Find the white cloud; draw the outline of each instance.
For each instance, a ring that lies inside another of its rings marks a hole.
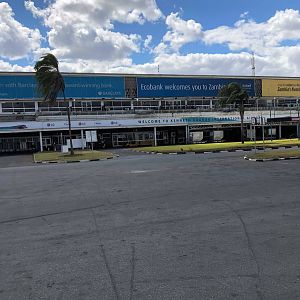
[[[108,73],[112,72],[120,66],[126,67],[127,66],[131,66],[133,61],[129,58],[123,58],[125,59],[116,60],[112,62],[108,63],[107,61],[93,60],[89,59],[87,60],[81,59],[75,60],[65,59],[61,61],[60,62],[60,69],[64,71],[65,72],[76,72],[80,73],[84,72],[86,73],[101,72]]]
[[[158,56],[161,55],[165,54],[169,52],[169,48],[168,48],[167,44],[163,43],[165,42],[160,42],[151,52]]]
[[[165,18],[166,32],[158,43],[154,44],[155,34],[150,31],[144,40],[137,33],[128,34],[117,32],[114,28],[115,22],[134,23],[141,27],[146,22],[154,22],[163,18],[162,14],[154,0],[83,0],[58,0],[46,1],[43,9],[36,7],[35,1],[25,1],[26,10],[31,11],[34,17],[40,18],[48,30],[47,37],[48,44],[42,49],[40,45],[41,36],[39,31],[28,28],[16,21],[12,10],[6,2],[0,2],[0,59],[0,70],[7,71],[32,71],[32,66],[19,66],[11,61],[23,57],[30,58],[33,62],[44,53],[51,52],[59,58],[61,71],[78,72],[102,72],[157,73],[157,66],[160,65],[160,73],[165,74],[242,75],[251,75],[250,51],[256,52],[256,75],[300,76],[300,16],[299,11],[291,9],[276,12],[274,16],[263,22],[259,23],[249,19],[248,12],[243,13],[234,26],[221,26],[206,31],[202,28],[201,24],[194,20],[185,20],[180,16],[184,13],[172,13]],[[228,46],[228,53],[221,54],[199,53],[191,53],[184,55],[179,52],[185,44],[202,41],[201,47],[214,45],[221,44]],[[145,51],[149,51],[153,56],[153,61],[142,64],[135,64],[132,60],[132,54],[141,52],[141,48]],[[285,46],[291,41],[293,46]]]
[[[204,40],[207,45],[218,44],[227,44],[230,50],[237,51],[245,49],[251,50],[263,55],[269,54],[270,49],[280,46],[283,41],[290,40],[298,41],[300,38],[300,15],[298,10],[288,9],[284,11],[277,11],[275,15],[265,22],[257,23],[252,20],[249,21],[241,20],[236,23],[234,27],[222,26],[204,32]]]
[[[49,12],[48,9],[45,9],[43,10],[36,7],[33,1],[29,0],[24,2],[24,5],[27,10],[31,11],[31,12],[35,18],[41,17],[42,18],[46,17]],[[46,3],[45,1],[44,3]]]
[[[30,29],[24,26],[20,23],[14,19],[14,14],[11,7],[5,2],[1,2],[0,5],[0,56],[12,60],[23,58],[29,55],[33,51],[40,47],[41,36],[38,29]]]
[[[89,59],[91,60],[98,59],[109,61],[117,60],[128,56],[133,52],[139,52],[139,45],[140,37],[137,35],[126,35],[118,32],[114,32],[100,28],[95,30],[78,26],[65,26],[63,31],[58,34],[53,29],[49,33],[49,43],[54,49],[52,52],[60,58]]]
[[[109,69],[110,72],[128,73],[156,74],[158,64],[160,68],[160,74],[183,74],[206,75],[223,75],[246,76],[251,76],[251,54],[244,52],[240,53],[214,54],[208,54],[198,53],[183,55],[176,53],[170,55],[164,54],[156,57],[152,63],[138,64],[140,65],[132,64],[111,66]],[[300,64],[299,56],[300,54],[300,47],[290,47],[287,49],[282,49],[278,50],[269,56],[256,56],[256,71],[258,75],[283,76],[299,76]]]
[[[155,62],[141,65],[134,65],[115,68],[114,71],[134,73],[157,73],[157,66],[160,65],[160,74],[192,74],[215,75],[222,75],[226,74],[237,75],[249,75],[250,71],[250,56],[248,53],[232,54],[203,54],[199,53],[193,54],[181,55],[177,53],[171,54],[163,54],[155,58]]]
[[[141,39],[139,35],[135,34],[126,34],[113,31],[115,21],[126,23],[132,23],[136,22],[142,24],[146,21],[155,21],[162,17],[162,13],[158,8],[154,0],[140,0],[142,1],[130,0],[126,1],[120,0],[87,0],[83,1],[71,0],[56,0],[45,9],[40,9],[35,6],[34,1],[25,1],[26,8],[31,11],[35,17],[41,17],[44,23],[49,29],[48,36],[49,46],[53,48],[53,52],[60,59],[95,59],[111,61],[118,60],[129,57],[132,53],[140,51],[140,45]]]
[[[151,46],[150,45],[152,41],[153,37],[152,35],[147,35],[146,39],[144,41],[144,48],[147,49],[151,50]]]
[[[109,63],[105,61],[93,60],[84,60],[80,59],[76,60],[68,59],[64,59],[60,61],[60,69],[65,72],[76,72],[80,73],[85,72],[129,73],[142,74],[156,74],[158,64],[160,68],[160,74],[184,74],[207,75],[242,75],[249,76],[251,73],[251,67],[250,63],[251,55],[245,52],[240,53],[216,54],[203,54],[199,53],[183,55],[175,53],[168,55],[164,54],[155,58],[154,62],[142,64],[134,64],[130,58],[126,58]],[[300,47],[293,47],[285,50],[282,49],[282,53],[274,53],[274,57],[270,56],[266,57],[256,56],[256,68],[257,74],[262,75],[299,76],[300,63],[299,59]],[[33,66],[20,66],[0,60],[0,70],[4,71],[21,72],[33,71]]]
[[[164,36],[161,43],[157,46],[159,47],[153,50],[155,51],[153,52],[160,53],[165,49],[169,51],[173,51],[178,52],[181,47],[186,44],[192,42],[196,41],[201,39],[202,35],[202,25],[192,20],[185,21],[179,17],[178,13],[172,13],[166,17],[166,24],[169,30],[167,32]],[[166,45],[165,48],[162,44]]]
[[[16,64],[11,64],[8,62],[1,60],[0,61],[0,70],[6,72],[31,72],[33,71],[33,67],[31,66],[20,66]]]
[[[241,15],[240,13],[240,18],[244,19],[248,17],[249,13],[247,10],[245,13],[244,11]]]
[[[36,7],[34,1],[29,0],[25,2],[25,7],[32,12],[34,16],[45,18],[45,24],[50,27],[54,27],[59,24],[63,24],[63,22],[77,21],[85,23],[91,22],[97,26],[104,26],[114,21],[118,21],[124,23],[132,23],[137,22],[141,24],[147,21],[155,21],[162,17],[162,13],[157,6],[155,0],[129,0],[125,1],[121,0],[87,0],[83,1],[73,0],[53,0],[46,9],[40,9]]]

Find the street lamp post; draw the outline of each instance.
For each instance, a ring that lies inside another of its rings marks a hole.
[[[265,120],[263,116],[262,117],[262,113],[260,119],[261,123],[260,121],[262,128],[262,133],[263,145],[263,149],[265,152],[265,134],[264,130]]]
[[[300,123],[299,108],[299,99],[297,99],[297,113],[298,117],[297,130],[297,137],[299,141],[300,139]]]
[[[273,138],[272,135],[272,130],[273,132],[272,127],[272,120],[270,120],[270,129],[271,137],[271,142]],[[272,109],[273,101],[272,104],[270,107],[270,119],[272,118]],[[269,133],[268,136],[270,135]]]
[[[72,138],[71,127],[71,111],[73,103],[74,102],[75,104],[75,99],[69,99],[72,100],[68,102],[67,112],[68,118],[68,128],[70,141],[71,155],[74,155],[74,151]]]

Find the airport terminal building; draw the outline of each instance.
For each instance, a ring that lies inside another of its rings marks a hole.
[[[240,140],[240,117],[236,107],[230,106],[221,109],[218,105],[218,94],[221,87],[232,82],[237,82],[250,96],[245,106],[245,125],[246,139],[272,138],[284,138],[299,137],[300,78],[266,77],[201,76],[165,75],[158,74],[148,75],[124,74],[91,74],[63,73],[66,87],[65,93],[68,101],[64,101],[62,97],[52,106],[44,102],[37,94],[35,73],[26,73],[0,72],[0,153],[15,152],[53,150],[60,151],[62,145],[67,145],[68,135],[67,108],[71,109],[72,138],[77,148],[89,147],[93,142],[93,148],[106,148],[195,143],[207,142],[236,141]]]

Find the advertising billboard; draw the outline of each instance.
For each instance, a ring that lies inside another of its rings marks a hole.
[[[179,97],[217,97],[220,89],[225,85],[234,82],[238,83],[244,89],[248,92],[249,96],[255,96],[254,87],[254,80],[250,79],[222,78],[198,78],[176,77],[141,77],[137,79],[137,87],[138,97],[144,98]]]
[[[86,98],[121,98],[125,97],[124,77],[102,76],[79,76],[63,75],[65,82],[65,93],[67,98],[73,98],[77,99]],[[11,76],[5,75],[0,75],[0,99],[35,99],[39,98],[36,91],[37,85],[34,75],[15,75]]]
[[[287,79],[283,80],[263,79],[262,82],[262,96],[265,97],[300,97],[300,80],[292,80]]]

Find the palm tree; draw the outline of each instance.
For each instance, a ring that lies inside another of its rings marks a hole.
[[[37,89],[39,94],[44,97],[44,101],[49,102],[47,103],[51,104],[55,103],[59,94],[62,93],[65,101],[66,101],[65,92],[65,85],[63,77],[60,72],[58,66],[58,61],[56,57],[50,53],[42,55],[39,61],[37,61],[34,68],[36,72],[35,74],[37,83]],[[71,131],[70,108],[67,104],[68,125],[69,129],[69,137],[70,141],[71,155],[74,155],[74,151],[73,147]]]
[[[240,116],[241,122],[241,143],[244,143],[244,115],[245,109],[244,105],[247,100],[248,100],[249,96],[246,90],[243,90],[238,83],[232,82],[227,85],[223,86],[219,92],[218,97],[219,95],[219,100],[218,102],[219,106],[223,107],[229,104],[233,104],[234,106],[238,108]]]

